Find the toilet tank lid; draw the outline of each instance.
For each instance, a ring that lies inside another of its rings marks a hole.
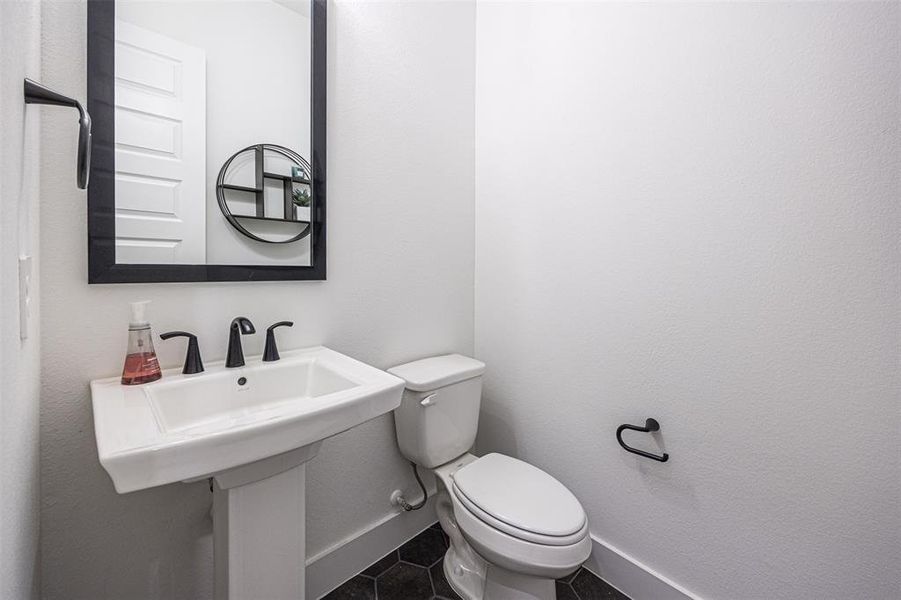
[[[456,383],[482,375],[485,370],[485,364],[475,359],[458,354],[447,354],[423,359],[389,368],[388,372],[406,381],[406,388],[415,391],[428,391]]]

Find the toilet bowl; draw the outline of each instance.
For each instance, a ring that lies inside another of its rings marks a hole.
[[[591,551],[587,520],[583,509],[570,491],[546,473],[527,463],[501,454],[489,454],[481,458],[467,454],[460,458],[433,470],[440,482],[439,521],[452,542],[444,563],[445,574],[452,587],[466,600],[551,599],[556,597],[554,580],[572,572],[587,559]]]
[[[573,572],[587,559],[591,551],[587,519],[583,507],[566,487],[544,471],[519,459],[496,453],[478,457],[469,453],[476,434],[484,364],[468,357],[449,355],[425,359],[390,369],[391,373],[406,380],[407,386],[401,405],[395,412],[398,441],[402,452],[417,465],[431,469],[440,483],[436,507],[440,523],[450,540],[449,549],[444,559],[444,571],[450,585],[464,600],[552,600],[556,599],[555,580]]]

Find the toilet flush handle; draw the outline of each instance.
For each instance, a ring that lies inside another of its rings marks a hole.
[[[427,396],[420,401],[421,406],[428,407],[434,405],[437,401],[436,397],[438,393],[434,393]]]

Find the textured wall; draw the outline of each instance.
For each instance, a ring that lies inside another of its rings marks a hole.
[[[0,158],[0,436],[0,598],[12,600],[37,597],[39,589],[38,539],[39,525],[39,384],[40,336],[36,263],[34,269],[29,339],[20,341],[18,285],[18,257],[32,255],[35,263],[38,243],[37,203],[40,190],[39,165],[40,107],[25,107],[23,101],[23,78],[40,79],[40,9],[36,2],[0,2]]]
[[[470,3],[337,3],[329,8],[329,281],[302,283],[122,285],[87,285],[85,196],[73,186],[75,131],[70,114],[45,114],[43,131],[41,242],[43,278],[42,509],[43,590],[45,599],[201,599],[211,595],[212,571],[208,490],[205,483],[180,484],[119,496],[96,460],[88,380],[118,374],[124,355],[129,300],[152,299],[150,315],[156,331],[185,328],[198,334],[205,360],[224,359],[228,322],[243,313],[260,327],[279,319],[294,319],[295,328],[279,333],[285,349],[321,343],[382,368],[436,352],[472,352],[473,222],[473,118],[474,6]],[[415,485],[396,447],[392,420],[386,416],[328,441],[308,468],[308,552],[312,554],[371,524],[392,510],[386,501],[392,489]],[[44,4],[44,81],[80,96],[85,95],[85,4],[52,2]],[[157,345],[163,364],[175,367],[183,358],[183,343]],[[261,353],[264,336],[259,334],[246,341],[248,353]]]
[[[706,599],[897,599],[900,548],[899,359],[901,278],[899,240],[899,3],[634,4],[517,2],[477,4],[476,215],[476,353],[488,366],[480,445],[516,453],[560,477],[587,506],[593,533]],[[613,438],[616,426],[654,416],[662,423],[662,443],[673,459],[662,465],[624,453]]]

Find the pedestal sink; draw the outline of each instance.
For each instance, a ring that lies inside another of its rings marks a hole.
[[[401,379],[324,347],[284,352],[280,361],[267,363],[251,357],[245,367],[228,369],[216,362],[199,375],[182,375],[179,369],[167,370],[161,380],[140,386],[121,386],[118,377],[91,382],[96,441],[101,464],[109,474],[119,494],[175,482],[212,478],[214,483],[214,538],[216,598],[231,600],[296,600],[304,598],[305,532],[305,462],[315,457],[324,439],[397,408],[405,385]]]

